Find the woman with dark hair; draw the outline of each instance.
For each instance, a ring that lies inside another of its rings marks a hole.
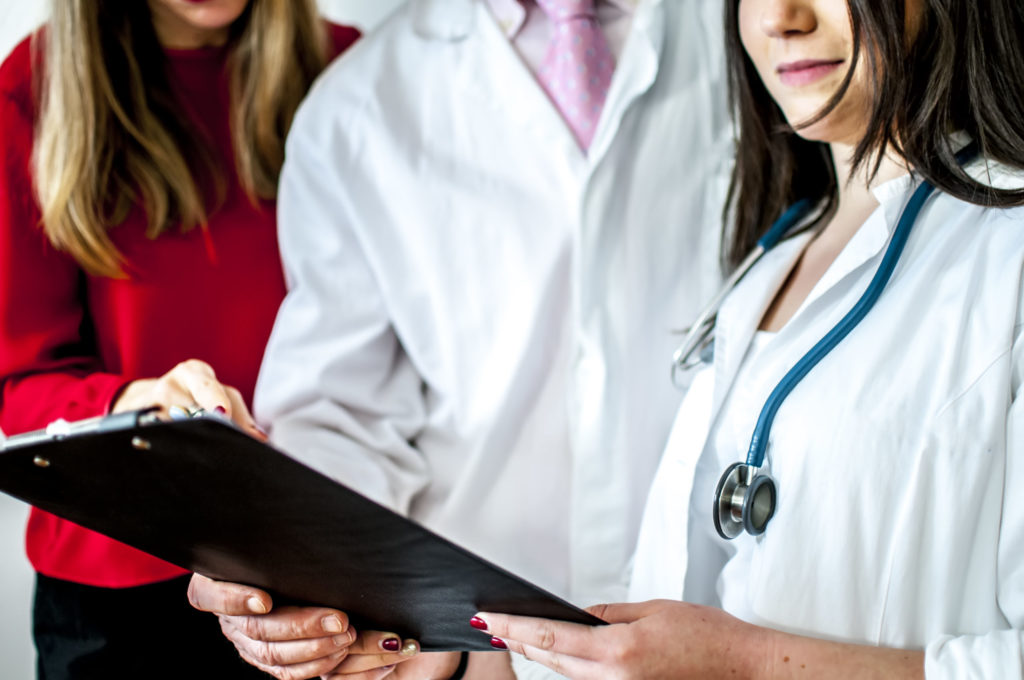
[[[277,249],[275,200],[286,135],[301,99],[328,61],[356,39],[358,32],[321,21],[314,0],[54,0],[49,24],[14,50],[0,69],[0,424],[7,435],[34,430],[60,418],[71,420],[154,406],[167,415],[173,408],[218,411],[259,437],[248,409],[262,353],[285,288]],[[185,599],[189,575],[178,568],[42,511],[31,511],[26,546],[37,575],[34,628],[40,678],[193,677],[266,677],[241,661],[212,618],[195,613]],[[338,620],[336,659],[344,657],[351,635]]]
[[[713,363],[697,375],[683,405],[650,495],[634,564],[633,598],[643,603],[600,606],[592,610],[612,625],[595,628],[481,612],[471,624],[493,636],[491,644],[527,655],[573,678],[1024,677],[1024,473],[1024,208],[1024,8],[1018,0],[905,0],[737,0],[727,10],[732,95],[739,135],[727,242],[729,265],[748,270],[717,310]],[[774,222],[793,203],[804,206]],[[751,267],[747,255],[767,250]]]

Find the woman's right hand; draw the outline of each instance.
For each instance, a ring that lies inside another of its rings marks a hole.
[[[259,439],[266,440],[266,435],[256,424],[238,390],[233,387],[224,385],[219,382],[211,366],[199,360],[191,359],[179,364],[159,378],[136,380],[126,385],[112,406],[111,412],[116,413],[157,407],[163,417],[170,417],[171,409],[176,408],[189,412],[199,409],[219,413],[229,418],[242,429]]]

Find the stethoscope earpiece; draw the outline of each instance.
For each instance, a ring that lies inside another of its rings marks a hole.
[[[716,531],[723,538],[728,540],[735,538],[745,531],[754,536],[761,535],[775,512],[777,501],[776,484],[769,474],[758,473],[759,468],[742,463],[735,463],[728,467],[720,479],[715,494],[713,516]]]

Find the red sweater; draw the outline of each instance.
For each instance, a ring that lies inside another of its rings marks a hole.
[[[127,261],[130,278],[121,280],[86,275],[71,257],[54,250],[39,227],[41,213],[33,197],[30,166],[35,111],[30,44],[26,39],[0,67],[0,422],[0,428],[9,435],[41,428],[58,418],[72,420],[106,414],[117,391],[131,380],[161,376],[184,359],[197,358],[210,363],[223,383],[237,387],[249,404],[266,342],[285,289],[277,245],[274,201],[252,205],[238,184],[231,147],[225,48],[168,52],[169,74],[183,114],[215,144],[211,150],[228,175],[227,199],[209,218],[208,240],[199,227],[185,234],[173,229],[152,240],[145,236],[146,221],[141,207],[108,233]],[[26,541],[28,556],[38,573],[94,586],[129,587],[165,580],[186,573],[177,567],[33,507],[28,523]],[[335,49],[338,54],[358,38],[356,29],[331,26]]]

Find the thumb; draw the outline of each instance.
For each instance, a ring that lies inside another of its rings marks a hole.
[[[188,598],[191,605],[198,610],[224,615],[247,615],[268,613],[274,604],[268,594],[260,590],[239,584],[215,581],[198,574],[193,574],[188,590]]]

